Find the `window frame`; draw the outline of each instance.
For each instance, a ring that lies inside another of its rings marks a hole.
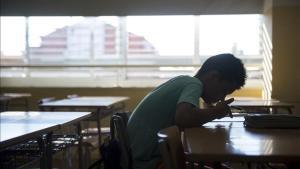
[[[192,57],[192,64],[181,64],[177,65],[173,64],[159,64],[155,65],[141,64],[128,64],[127,59],[128,59],[127,52],[128,39],[127,35],[126,20],[126,16],[119,16],[119,42],[117,48],[119,49],[117,54],[121,60],[119,64],[93,64],[89,63],[85,64],[68,65],[52,64],[34,64],[30,63],[29,44],[29,30],[28,17],[26,17],[25,46],[25,64],[20,64],[12,65],[14,64],[2,65],[1,63],[1,69],[23,69],[25,74],[21,77],[1,77],[1,86],[18,87],[22,87],[26,86],[31,87],[154,87],[163,82],[167,80],[168,78],[155,79],[151,78],[149,80],[146,76],[144,79],[128,79],[128,69],[133,68],[154,68],[159,69],[168,67],[181,68],[194,68],[193,74],[200,66],[203,61],[200,55],[199,37],[199,27],[201,23],[199,23],[200,15],[194,15],[194,53]],[[53,78],[45,77],[30,77],[30,69],[35,69],[60,68],[69,68],[85,68],[90,69],[90,77],[67,77],[51,77]],[[104,79],[95,77],[92,70],[96,68],[108,68],[117,69],[117,76],[115,77]],[[262,84],[255,82],[251,82],[246,86],[249,87],[262,88]],[[262,70],[262,65],[257,68]],[[109,80],[116,80],[110,83]],[[244,66],[249,67],[249,64]]]

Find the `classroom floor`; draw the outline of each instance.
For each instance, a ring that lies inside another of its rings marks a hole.
[[[57,153],[53,156],[53,169],[68,169],[66,168],[74,169],[78,169],[78,155],[77,147],[72,147],[71,151],[72,157],[70,162],[69,160],[69,168],[68,165],[68,161],[66,151],[64,151]],[[93,162],[97,161],[99,157],[99,153],[97,149],[93,149],[90,155],[85,155],[83,161],[84,159],[85,164],[84,168],[88,168]],[[250,167],[245,163],[227,163],[228,167],[229,167],[233,169],[251,169],[260,168],[262,164],[258,164],[252,163]],[[280,169],[288,169],[287,167],[281,164],[271,164],[271,167],[265,165],[266,169],[273,167],[271,168]],[[39,168],[39,164],[38,162],[36,163],[31,165],[25,168],[26,169],[37,169]],[[101,164],[100,169],[101,169],[105,168]],[[96,167],[94,167],[94,169],[99,169]]]
[[[53,165],[53,169],[68,169],[66,168],[74,169],[78,169],[78,152],[77,147],[72,147],[69,152],[72,152],[70,153],[72,157],[68,162],[67,154],[66,151],[62,151],[57,153],[53,155],[52,163]],[[90,155],[84,155],[83,158],[84,164],[84,168],[88,168],[93,162],[97,161],[99,157],[99,153],[97,149],[93,149],[95,150],[92,150]],[[23,168],[25,169],[38,169],[39,167],[39,161],[36,162],[26,167]],[[103,167],[100,167],[100,169],[103,169]],[[97,168],[96,166],[95,169]],[[68,164],[69,162],[69,166]]]

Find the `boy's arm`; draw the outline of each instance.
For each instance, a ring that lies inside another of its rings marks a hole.
[[[234,99],[230,99],[225,101],[220,101],[216,106],[209,108],[204,109],[200,109],[196,107],[192,104],[187,102],[183,102],[178,104],[176,110],[175,121],[178,126],[185,128],[190,127],[194,127],[202,125],[215,119],[222,118],[231,113],[230,109],[228,105],[229,104],[234,101],[232,100]]]

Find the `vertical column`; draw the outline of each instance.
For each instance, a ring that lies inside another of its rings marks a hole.
[[[119,53],[121,60],[121,64],[125,66],[123,67],[119,70],[118,81],[119,87],[121,82],[127,79],[127,67],[126,69],[127,63],[127,44],[128,46],[127,40],[128,42],[127,33],[126,18],[125,16],[121,16],[119,22],[119,33],[120,41],[119,46],[120,48]]]
[[[194,32],[194,53],[193,64],[197,65],[200,64],[200,54],[199,39],[200,34],[199,33],[199,25],[200,17],[201,16],[198,15],[194,16],[194,25],[195,23]]]

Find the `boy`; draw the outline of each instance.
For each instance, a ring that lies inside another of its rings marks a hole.
[[[231,54],[222,54],[213,56],[206,60],[200,69],[194,77],[186,76],[179,76],[172,79],[159,86],[149,93],[138,105],[133,112],[128,123],[128,130],[133,159],[133,163],[134,169],[155,169],[161,160],[158,145],[157,134],[159,130],[173,125],[177,125],[182,128],[199,126],[215,119],[221,118],[231,113],[229,106],[228,106],[234,99],[224,100],[227,95],[233,93],[235,90],[239,89],[245,84],[246,74],[244,66],[240,59],[236,58]],[[216,106],[211,106],[210,108],[200,109],[199,106],[199,100],[200,97],[209,105],[217,102]]]

